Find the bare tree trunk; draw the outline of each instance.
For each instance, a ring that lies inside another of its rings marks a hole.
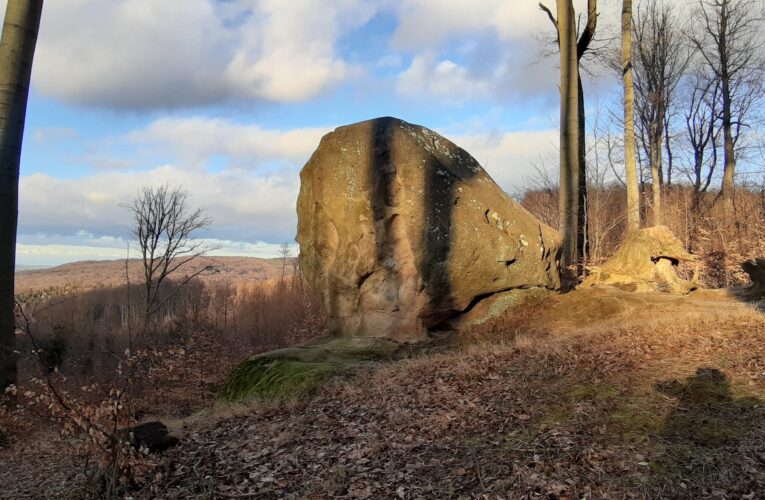
[[[0,45],[0,390],[16,382],[15,332],[15,304],[14,300],[16,239],[18,211],[18,187],[21,151],[32,64],[42,10],[43,0],[8,0]]]
[[[736,165],[732,129],[731,104],[731,99],[729,86],[730,80],[724,73],[721,79],[723,114],[722,121],[724,144],[724,170],[720,194],[726,205],[729,206],[731,202],[734,185],[734,177]]]
[[[661,190],[663,183],[661,167],[662,163],[662,138],[664,126],[663,122],[664,116],[663,105],[660,105],[657,114],[655,129],[651,132],[650,159],[652,179],[652,192],[653,202],[652,213],[653,215],[652,222],[654,226],[661,225],[663,220],[661,203],[662,199]]]
[[[729,0],[720,1],[718,45],[721,88],[722,88],[722,103],[723,109],[722,122],[724,141],[724,170],[720,194],[727,206],[730,205],[736,164],[735,160],[732,127],[731,104],[730,77],[728,66],[728,49],[727,45],[728,25],[728,6]]]
[[[566,266],[578,263],[577,247],[579,210],[578,206],[579,196],[579,101],[577,45],[574,10],[571,0],[557,0],[557,6],[560,53],[560,164],[559,210],[560,230],[563,239],[562,264]]]
[[[671,142],[669,120],[669,116],[667,116],[664,122],[664,133],[665,145],[667,156],[667,169],[666,182],[667,186],[672,186],[673,164],[673,155],[671,147]],[[665,109],[669,108],[667,106]]]
[[[589,232],[589,223],[587,215],[588,206],[587,187],[586,148],[586,115],[582,82],[581,75],[578,75],[578,170],[578,196],[577,219],[578,224],[577,231],[577,272],[580,276],[583,271],[590,253]]]
[[[629,232],[640,228],[640,199],[638,183],[635,145],[634,116],[634,96],[632,58],[632,0],[623,0],[621,35],[621,51],[624,97],[624,137],[627,203],[627,224]]]

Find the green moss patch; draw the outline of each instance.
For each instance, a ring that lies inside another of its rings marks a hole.
[[[219,398],[228,401],[239,401],[252,398],[274,400],[285,400],[302,397],[314,391],[331,375],[337,372],[341,365],[334,363],[327,363],[305,362],[287,359],[263,357],[255,357],[239,365],[232,373],[219,394]]]
[[[391,360],[395,358],[401,346],[396,343],[381,339],[364,338],[322,337],[297,346],[257,355],[242,363],[232,372],[218,396],[222,400],[232,402],[253,399],[282,401],[301,398],[312,393],[325,383],[330,377],[364,364]]]
[[[570,407],[561,405],[550,405],[545,411],[540,422],[549,427],[557,426],[566,422],[572,417],[572,413]]]
[[[653,435],[660,431],[664,418],[664,414],[656,412],[656,408],[652,404],[641,405],[642,401],[639,401],[634,404],[625,405],[620,407],[608,415],[608,422],[612,433],[621,436],[621,440],[631,443],[643,442],[649,439]]]

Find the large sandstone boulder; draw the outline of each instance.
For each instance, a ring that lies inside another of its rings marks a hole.
[[[537,220],[518,204],[512,201],[469,154],[432,130],[393,118],[381,118],[342,127],[322,138],[321,143],[301,172],[301,188],[297,205],[300,266],[312,287],[321,295],[331,333],[349,336],[368,336],[404,341],[418,341],[483,300],[508,290],[541,287],[555,289],[559,287],[558,261],[559,239],[557,232]]]
[[[691,262],[695,260],[694,256],[686,252],[682,242],[665,226],[654,226],[631,232],[626,236],[625,240],[615,253],[600,266],[590,268],[591,273],[580,286],[585,287],[600,285],[611,285],[627,291],[642,292],[655,291],[684,294],[694,290],[698,287],[695,281],[688,281],[679,277],[676,272],[677,265],[682,262]]]

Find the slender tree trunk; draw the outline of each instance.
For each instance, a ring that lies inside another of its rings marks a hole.
[[[728,54],[728,6],[729,0],[721,0],[720,5],[720,26],[717,43],[720,60],[720,67],[719,76],[721,84],[723,113],[722,122],[724,141],[724,170],[720,194],[725,202],[726,206],[730,206],[734,183],[734,177],[736,164],[735,160],[732,127],[730,80]]]
[[[720,195],[728,206],[731,202],[734,185],[734,177],[736,165],[733,140],[732,127],[730,85],[728,76],[724,75],[722,79],[722,93],[723,115],[722,121],[724,138],[724,170]]]
[[[650,157],[652,180],[653,215],[652,222],[655,226],[663,224],[661,189],[663,184],[661,164],[662,166],[662,142],[664,125],[663,122],[663,106],[659,106],[657,110],[655,129],[651,132]]]
[[[14,298],[15,276],[15,259],[18,205],[18,185],[21,150],[32,63],[37,37],[43,0],[8,0],[0,45],[0,389],[16,382],[15,331],[15,305]]]
[[[587,187],[586,154],[586,115],[582,82],[580,73],[578,79],[578,173],[578,196],[577,219],[578,223],[577,232],[577,260],[578,266],[577,271],[580,276],[583,272],[586,261],[589,257],[590,252],[589,231]]]
[[[557,0],[558,23],[560,46],[560,160],[560,174],[559,203],[560,231],[563,239],[562,264],[566,266],[578,263],[577,246],[579,234],[579,216],[578,203],[580,194],[578,189],[579,179],[579,100],[577,46],[574,12],[571,0]]]
[[[673,156],[672,152],[670,139],[669,120],[667,115],[664,120],[664,133],[665,147],[667,155],[667,167],[666,186],[672,186],[673,164]],[[666,106],[665,109],[666,110],[668,106]]]
[[[621,32],[621,51],[624,99],[624,141],[627,199],[627,225],[629,232],[640,228],[640,197],[638,183],[635,143],[634,118],[634,92],[632,60],[632,0],[623,0]]]

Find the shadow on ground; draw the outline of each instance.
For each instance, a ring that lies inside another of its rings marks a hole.
[[[695,374],[684,381],[670,380],[656,384],[656,391],[677,399],[677,405],[668,416],[659,435],[659,439],[664,446],[663,456],[651,465],[660,483],[665,483],[668,491],[687,491],[687,496],[692,498],[733,494],[735,498],[757,498],[765,492],[765,409],[762,401],[752,396],[736,397],[725,374],[716,368],[698,368]],[[720,484],[734,485],[734,490],[721,491],[715,487]],[[745,496],[754,493],[753,497]]]

